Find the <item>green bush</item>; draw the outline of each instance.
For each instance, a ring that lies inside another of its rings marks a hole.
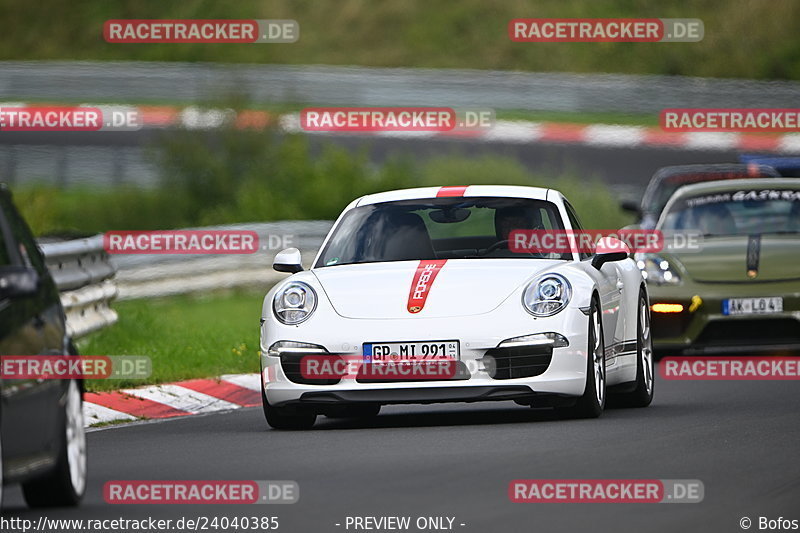
[[[295,219],[333,219],[353,199],[365,194],[395,189],[425,186],[464,184],[511,184],[550,187],[561,190],[575,206],[588,227],[616,228],[631,222],[621,212],[615,199],[602,183],[573,176],[546,177],[533,175],[516,159],[504,156],[441,155],[420,162],[404,158],[391,158],[380,166],[372,165],[364,151],[356,153],[329,143],[313,150],[305,136],[232,129],[212,132],[180,131],[160,140],[153,154],[163,174],[161,186],[151,191],[128,187],[109,189],[80,188],[61,190],[51,187],[16,188],[17,203],[37,234],[91,233],[131,229],[165,229],[230,223]]]

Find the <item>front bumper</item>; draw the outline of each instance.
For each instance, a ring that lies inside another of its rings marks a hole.
[[[496,313],[454,318],[427,318],[417,317],[389,320],[349,319],[324,311],[299,326],[286,326],[273,319],[267,319],[262,327],[261,357],[262,379],[267,399],[271,405],[305,404],[317,406],[341,403],[368,403],[391,404],[517,400],[524,403],[547,403],[562,397],[576,397],[584,393],[586,379],[588,334],[588,317],[575,306],[552,317],[534,318],[519,312],[504,318]],[[278,356],[269,355],[269,349],[276,341],[291,341],[320,345],[329,352],[361,361],[364,343],[437,341],[458,340],[460,344],[460,359],[462,370],[458,378],[445,380],[395,381],[388,382],[359,380],[357,375],[350,374],[329,384],[298,383],[287,376],[286,367]],[[548,364],[536,376],[516,377],[514,371],[501,372],[486,363],[485,356],[493,353],[504,340],[544,332],[558,333],[568,339],[570,346],[554,348]]]
[[[796,284],[761,282],[746,283],[690,283],[678,287],[648,285],[651,306],[655,304],[681,304],[683,308],[682,312],[670,313],[652,312],[651,316],[654,347],[661,355],[681,355],[764,353],[794,351],[800,350],[800,286]],[[767,314],[727,315],[722,314],[723,300],[732,298],[768,297],[779,296],[783,298],[783,312]]]

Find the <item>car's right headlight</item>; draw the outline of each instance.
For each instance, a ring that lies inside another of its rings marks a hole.
[[[530,284],[523,293],[523,305],[528,312],[537,317],[548,317],[556,314],[565,308],[570,301],[572,290],[570,283],[564,276],[554,273],[550,273],[539,277]]]
[[[317,300],[317,295],[313,288],[307,284],[302,282],[290,282],[275,293],[273,301],[273,310],[276,317],[281,323],[289,325],[295,325],[301,323],[309,318],[316,308]]]

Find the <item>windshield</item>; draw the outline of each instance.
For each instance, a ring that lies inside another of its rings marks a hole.
[[[483,197],[468,197],[423,199],[373,204],[355,208],[348,212],[334,231],[317,262],[316,267],[358,263],[439,259],[490,258],[541,258],[571,260],[571,254],[516,253],[511,251],[508,244],[509,233],[516,229],[531,230],[565,229],[556,206],[551,202],[530,199]]]
[[[661,213],[674,193],[681,187],[695,183],[701,183],[707,181],[714,181],[772,177],[777,177],[778,173],[774,169],[762,165],[754,167],[746,165],[727,165],[723,168],[711,169],[707,167],[698,169],[688,166],[670,167],[663,169],[656,173],[652,183],[645,192],[642,202],[642,210],[647,213]]]
[[[663,219],[662,230],[698,231],[705,236],[745,235],[771,233],[800,233],[800,189],[740,189],[742,190],[713,193],[681,199],[673,205]]]

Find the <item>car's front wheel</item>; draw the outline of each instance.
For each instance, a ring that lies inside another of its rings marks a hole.
[[[70,380],[65,394],[63,410],[60,417],[60,440],[57,445],[58,454],[55,467],[51,473],[44,477],[27,482],[22,485],[25,502],[31,507],[62,506],[75,506],[80,502],[85,492],[87,475],[87,455],[81,390],[76,380]]]
[[[261,385],[262,398],[262,404],[264,415],[269,426],[275,429],[282,430],[299,430],[310,429],[316,421],[317,415],[312,412],[303,412],[290,407],[277,407],[270,405],[267,399],[263,384]]]
[[[584,393],[573,406],[557,408],[558,412],[564,416],[572,418],[595,418],[600,416],[605,408],[606,398],[606,378],[604,337],[599,302],[593,298],[589,315],[586,382]]]

